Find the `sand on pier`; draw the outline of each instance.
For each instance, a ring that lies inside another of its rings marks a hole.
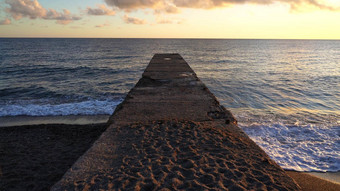
[[[106,127],[102,125],[36,125],[30,126],[0,128],[0,190],[8,191],[15,190],[47,190],[58,181],[72,165],[91,145]],[[209,142],[216,145],[217,140],[209,140],[210,133],[206,134],[207,139],[196,139],[183,144],[183,147],[179,146],[183,141],[184,137],[198,137],[197,133],[204,130],[197,127],[195,123],[182,124],[183,130],[177,129],[167,130],[164,126],[164,122],[156,123],[154,127],[146,126],[139,131],[135,128],[142,125],[136,124],[126,131],[135,132],[134,135],[150,131],[154,129],[153,137],[156,137],[155,142],[151,142],[152,134],[146,133],[143,138],[138,138],[138,140],[143,140],[143,144],[139,144],[131,143],[129,148],[142,153],[144,157],[151,156],[153,153],[156,160],[149,161],[142,158],[131,158],[129,155],[135,156],[131,151],[125,151],[123,147],[117,146],[122,153],[127,153],[118,157],[122,159],[121,167],[129,167],[125,173],[121,171],[118,173],[123,174],[122,179],[126,181],[129,177],[138,176],[138,174],[132,172],[139,168],[144,170],[139,173],[145,180],[141,178],[134,178],[123,186],[127,188],[133,187],[133,181],[139,182],[140,188],[149,181],[144,173],[149,171],[153,171],[151,179],[167,174],[171,176],[155,183],[155,185],[160,187],[161,183],[170,185],[174,184],[179,188],[185,184],[190,184],[194,187],[204,186],[198,177],[200,174],[210,170],[212,175],[209,177],[223,185],[228,182],[221,179],[227,176],[236,176],[239,175],[241,180],[244,173],[238,169],[239,173],[233,173],[225,170],[228,168],[236,169],[243,161],[238,161],[232,160],[231,156],[211,155],[199,155],[205,149],[216,150],[216,146],[207,148]],[[308,175],[305,173],[288,171],[287,173],[301,186],[302,190],[320,190],[324,191],[331,190],[335,191],[340,189],[340,184],[336,184]],[[181,181],[181,177],[191,175],[197,180],[190,180],[194,183],[188,183]],[[183,161],[183,164],[176,163],[186,156],[197,160],[188,159]],[[169,150],[159,151],[162,149],[158,144],[165,142],[164,146]],[[164,164],[164,169],[156,166],[152,168],[153,163],[158,164]],[[202,165],[202,171],[195,174],[195,169]],[[169,138],[163,138],[159,136],[162,133],[169,134]],[[127,140],[134,140],[134,136],[128,135]],[[187,132],[189,128],[194,128],[196,132]],[[225,153],[239,152],[237,151],[221,151]],[[177,124],[169,127],[172,128],[177,127]],[[190,150],[186,154],[182,152],[186,150]],[[177,157],[177,162],[171,162]],[[216,170],[222,174],[216,175]],[[129,143],[123,142],[119,142],[126,145]],[[207,143],[203,145],[197,143]],[[247,176],[242,178],[247,180]],[[232,138],[229,143],[232,144]],[[256,178],[253,173],[252,177]]]
[[[78,177],[72,177],[71,187],[77,190],[91,190],[99,188],[106,190],[217,190],[297,190],[294,184],[290,184],[292,180],[272,161],[252,142],[247,137],[236,135],[226,128],[210,122],[174,121],[155,121],[148,124],[138,124],[128,125],[113,129],[108,129],[114,137],[115,143],[114,159],[109,166],[97,166],[95,171],[88,170],[86,175],[82,174]],[[76,165],[72,168],[83,168]],[[67,185],[61,189],[68,189]]]

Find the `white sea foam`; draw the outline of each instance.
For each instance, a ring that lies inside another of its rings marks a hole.
[[[52,104],[21,104],[5,105],[0,107],[0,116],[19,116],[23,115],[30,116],[55,116],[78,115],[100,115],[107,114],[111,115],[116,107],[121,101],[115,101],[109,100],[105,101],[93,100],[88,101],[77,102],[71,103],[65,103],[56,105]]]
[[[239,125],[249,136],[253,140],[261,147],[265,150],[265,152],[283,168],[286,169],[300,171],[309,171],[334,172],[340,170],[340,126],[337,125],[329,127],[322,125],[315,125],[311,124],[302,126],[288,126],[281,123],[262,125],[264,124],[245,124],[239,123]]]

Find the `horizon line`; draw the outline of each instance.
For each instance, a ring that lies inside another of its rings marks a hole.
[[[162,40],[161,39],[167,40],[165,39],[182,40],[330,40],[335,41],[340,40],[340,38],[338,39],[327,39],[319,38],[321,39],[315,38],[191,38],[181,37],[175,38],[169,37],[171,38],[161,37],[157,37],[153,38],[147,37],[0,37],[0,39],[158,39]]]

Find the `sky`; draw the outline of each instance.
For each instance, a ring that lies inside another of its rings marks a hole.
[[[60,0],[56,1],[48,0],[0,0],[0,37],[42,37],[97,38],[219,38],[248,39],[340,39],[340,0]]]

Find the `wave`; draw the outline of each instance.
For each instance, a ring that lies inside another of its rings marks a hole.
[[[55,75],[60,74],[70,73],[72,74],[77,73],[78,75],[85,76],[90,73],[91,74],[95,73],[96,74],[116,74],[123,71],[120,69],[114,69],[107,67],[100,67],[78,66],[74,67],[70,66],[58,67],[40,65],[34,67],[28,66],[24,66],[20,67],[14,66],[3,67],[2,69],[2,73],[6,75],[27,75],[31,77],[39,77]]]
[[[102,101],[100,100],[90,100],[86,101],[77,102],[69,103],[64,103],[55,105],[53,104],[19,104],[5,105],[0,107],[0,116],[55,116],[78,115],[101,115],[106,114],[111,115],[116,107],[121,101],[109,100]]]
[[[14,98],[14,99],[19,97],[22,98],[30,98],[28,99],[35,98],[60,98],[65,97],[69,98],[73,96],[74,97],[80,99],[74,95],[61,94],[43,87],[35,85],[32,85],[28,87],[16,87],[0,89],[0,98],[3,99],[2,101],[9,98]]]
[[[251,124],[245,124],[239,123],[239,125],[248,135],[256,143],[274,160],[283,168],[288,170],[305,171],[336,172],[340,170],[340,126],[338,125],[333,126],[317,125],[310,124],[306,125],[286,125],[282,123],[262,124],[255,123]]]

